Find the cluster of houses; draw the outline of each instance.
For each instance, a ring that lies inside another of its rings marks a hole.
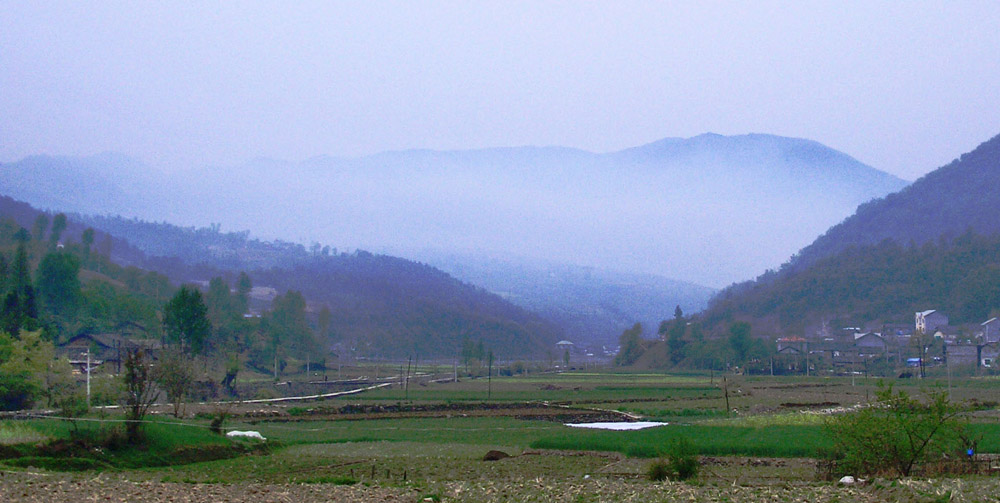
[[[795,336],[777,338],[777,357],[786,370],[808,372],[820,363],[829,369],[856,371],[862,365],[866,367],[873,361],[892,367],[923,367],[944,366],[974,370],[1000,367],[1000,319],[992,318],[979,324],[951,326],[947,315],[937,310],[915,312],[914,324],[885,324],[867,329],[847,327],[834,334],[825,329],[811,339]]]
[[[155,355],[162,347],[160,341],[156,340],[130,337],[124,334],[102,333],[84,333],[73,337],[57,346],[57,356],[65,356],[76,371],[80,373],[86,373],[88,363],[93,370],[99,367],[116,374],[121,372],[123,359],[129,351],[142,350],[148,354]]]

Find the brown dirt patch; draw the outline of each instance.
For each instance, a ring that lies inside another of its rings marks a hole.
[[[208,503],[250,501],[257,503],[303,503],[339,501],[348,502],[413,502],[420,501],[419,495],[412,489],[401,488],[369,487],[359,484],[349,486],[325,484],[194,484],[151,482],[131,482],[117,476],[101,474],[84,477],[16,472],[0,472],[0,502],[78,503],[86,501],[115,502],[171,502]]]

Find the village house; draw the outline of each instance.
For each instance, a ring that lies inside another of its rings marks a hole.
[[[981,368],[995,368],[998,364],[998,358],[1000,358],[1000,342],[993,342],[981,346],[979,355]]]
[[[807,351],[808,342],[806,339],[796,336],[792,336],[788,337],[784,337],[776,339],[777,351],[780,354],[803,354]]]
[[[109,333],[93,334],[86,333],[75,336],[57,346],[57,355],[67,357],[71,364],[81,370],[85,370],[88,354],[92,366],[97,366],[109,364],[114,366],[112,371],[116,373],[120,372],[121,362],[128,351],[141,349],[154,356],[161,348],[160,342],[155,340],[130,338],[122,335]]]
[[[888,356],[889,350],[887,343],[881,335],[873,332],[855,334],[854,339],[854,347],[859,356]]]
[[[995,317],[983,322],[980,326],[983,343],[991,343],[1000,341],[1000,319]]]
[[[946,356],[946,362],[949,367],[975,367],[979,365],[979,351],[980,347],[974,344],[950,344],[945,346]]]
[[[915,313],[915,331],[920,333],[929,334],[936,332],[939,328],[948,326],[949,320],[945,314],[935,310],[929,310]]]

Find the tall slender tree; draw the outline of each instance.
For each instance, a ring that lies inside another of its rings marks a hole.
[[[67,218],[65,214],[59,212],[53,219],[51,232],[49,238],[51,245],[54,247],[59,241],[63,232],[67,226]]]
[[[45,235],[49,225],[49,219],[48,215],[44,213],[40,213],[36,218],[33,227],[32,233],[34,240],[40,242],[45,239]]]
[[[201,291],[184,285],[165,306],[163,323],[166,336],[169,341],[180,343],[183,350],[196,354],[201,353],[211,328],[207,315],[207,308],[202,298]]]

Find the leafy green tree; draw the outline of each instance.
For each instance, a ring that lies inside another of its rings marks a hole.
[[[642,326],[639,322],[632,327],[627,329],[620,335],[619,340],[620,349],[615,358],[615,364],[619,366],[626,366],[634,364],[642,354],[645,348],[641,338],[642,330]]]
[[[866,475],[894,474],[906,478],[918,464],[947,456],[961,457],[965,449],[972,446],[964,445],[968,437],[960,420],[963,410],[950,402],[945,391],[927,392],[927,401],[920,401],[901,390],[895,392],[890,384],[876,392],[877,402],[854,412],[831,417],[827,425],[835,446],[835,455],[839,458],[838,467],[841,472]]]
[[[83,264],[89,264],[90,258],[91,248],[94,242],[94,229],[89,227],[83,231],[82,235],[81,240],[83,247]]]
[[[277,296],[272,303],[272,310],[265,321],[265,328],[273,354],[276,379],[279,362],[279,352],[283,351],[287,354],[309,357],[318,351],[319,347],[308,324],[305,311],[306,303],[301,293],[296,291],[289,291],[285,294]]]
[[[753,346],[753,340],[751,336],[751,324],[744,322],[735,322],[730,325],[728,338],[729,348],[733,351],[735,362],[739,365],[744,365],[747,361],[751,353]]]
[[[221,276],[210,279],[208,292],[206,296],[206,303],[209,320],[216,329],[229,322],[237,315],[236,311],[236,307],[231,296],[229,285]]]
[[[248,312],[249,302],[249,296],[252,290],[252,280],[246,272],[241,272],[237,280],[236,293],[236,303],[240,316]]]
[[[16,410],[30,407],[36,400],[44,395],[44,382],[46,370],[53,358],[54,348],[51,342],[44,339],[40,331],[27,332],[23,330],[17,338],[0,330],[0,410]]]
[[[31,235],[27,230],[22,227],[14,234],[14,239],[20,243],[25,243],[31,240]]]
[[[3,304],[0,310],[0,329],[16,336],[23,330],[33,330],[38,328],[38,315],[35,292],[30,279],[30,273],[26,245],[26,231],[22,228],[19,232],[20,236],[13,264],[8,282],[10,286],[3,300]]]
[[[76,315],[81,293],[81,287],[79,279],[80,263],[78,258],[74,254],[58,252],[46,254],[39,265],[37,273],[39,298],[48,311],[57,316],[70,317]]]
[[[686,350],[687,342],[684,337],[687,328],[683,313],[679,305],[675,307],[674,319],[667,333],[667,343],[669,350],[671,363],[675,365],[681,362],[686,356]]]
[[[31,286],[30,273],[30,269],[26,244],[25,240],[20,240],[16,249],[14,261],[12,266],[11,289],[19,294],[26,288]]]
[[[59,241],[63,232],[67,226],[67,218],[65,214],[59,212],[53,219],[51,232],[49,238],[51,245],[54,247]]]
[[[40,213],[36,218],[33,227],[32,234],[35,240],[40,242],[44,240],[46,231],[47,231],[49,224],[49,219],[48,215],[44,213]]]
[[[199,290],[183,285],[169,302],[165,305],[163,325],[168,341],[180,343],[183,351],[189,351],[195,354],[201,353],[206,339],[209,334],[211,326],[207,317],[207,309]]]

